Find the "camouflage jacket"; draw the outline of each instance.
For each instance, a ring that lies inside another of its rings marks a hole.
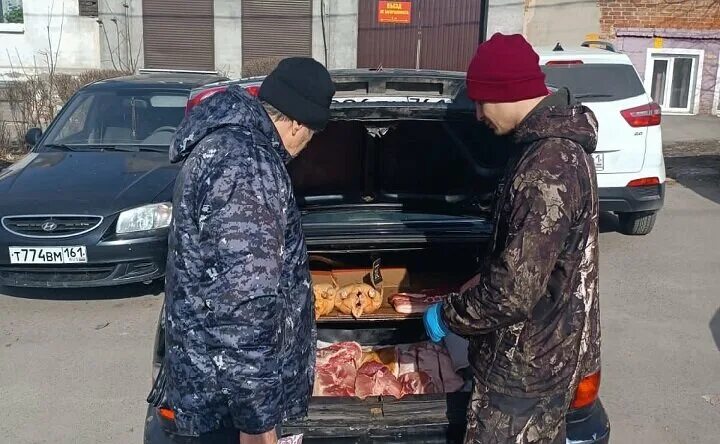
[[[285,164],[291,159],[262,105],[238,87],[232,87],[225,93],[219,93],[197,106],[181,125],[174,138],[170,154],[172,162],[185,161],[175,187],[173,215],[174,223],[170,235],[166,290],[167,403],[175,412],[177,426],[181,434],[196,435],[229,425],[247,433],[260,433],[271,429],[284,419],[305,416],[312,388],[314,365],[315,328],[308,261],[299,212]]]
[[[581,377],[599,368],[600,331],[598,297],[598,202],[595,170],[590,154],[597,145],[597,120],[588,108],[573,104],[568,91],[562,90],[547,103],[557,103],[550,106],[541,105],[525,119],[511,136],[518,150],[500,185],[494,211],[495,231],[489,254],[480,270],[478,283],[457,294],[451,294],[443,306],[443,316],[451,330],[470,339],[470,361],[478,382],[496,392],[519,397],[533,397],[573,390]]]

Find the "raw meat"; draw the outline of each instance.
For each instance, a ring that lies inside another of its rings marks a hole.
[[[452,360],[447,350],[443,347],[436,347],[438,354],[439,365],[441,376],[443,383],[443,389],[445,393],[458,391],[465,385],[465,381],[454,371]]]
[[[317,350],[316,355],[316,366],[331,365],[335,364],[352,363],[356,369],[362,358],[362,348],[357,342],[340,342]]]
[[[428,374],[440,392],[445,392],[441,375],[437,350],[433,344],[427,343],[422,343],[417,345],[418,370]]]
[[[357,373],[356,369],[358,363],[362,357],[362,350],[359,344],[352,342],[340,342],[321,349],[317,350],[316,357],[315,381],[313,389],[313,396],[341,396],[346,397],[355,395],[355,382]]]
[[[413,293],[397,293],[390,296],[389,301],[397,313],[410,314],[423,313],[431,305],[435,303],[440,302],[445,298],[445,294]]]
[[[393,396],[398,399],[402,397],[402,386],[398,380],[385,365],[379,363],[374,361],[371,361],[364,364],[357,370],[357,374],[355,382],[355,396],[364,399],[369,396]]]
[[[385,365],[395,377],[399,376],[398,355],[398,351],[396,347],[385,347],[364,353],[360,365],[362,365],[368,362],[376,362]]]
[[[382,304],[383,297],[381,292],[366,284],[351,284],[340,288],[336,293],[335,306],[341,313],[347,314],[351,314],[356,318],[360,318],[363,313],[373,313],[379,309]]]
[[[411,373],[406,373],[400,376],[399,381],[402,386],[402,395],[425,394],[437,393],[439,392],[431,377],[426,372],[409,372]]]
[[[315,380],[313,390],[313,396],[327,396],[348,397],[355,396],[355,385],[357,373],[354,365],[349,362],[335,364],[328,364],[321,366],[317,366],[315,372]]]
[[[325,283],[321,284],[314,284],[313,286],[315,313],[316,320],[320,317],[330,314],[333,310],[335,306],[335,300],[337,288],[333,283]]]
[[[415,346],[411,345],[407,346],[398,346],[398,364],[399,368],[398,372],[401,376],[407,373],[412,373],[417,371],[417,351]]]

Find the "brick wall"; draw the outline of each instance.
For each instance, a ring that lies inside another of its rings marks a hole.
[[[601,35],[606,38],[615,38],[615,29],[624,28],[654,28],[677,29],[706,30],[720,30],[720,0],[597,0],[600,8]]]

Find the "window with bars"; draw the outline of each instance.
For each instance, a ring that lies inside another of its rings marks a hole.
[[[98,0],[79,0],[79,15],[85,17],[98,17]]]

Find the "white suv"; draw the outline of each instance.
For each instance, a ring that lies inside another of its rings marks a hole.
[[[554,48],[537,48],[548,85],[555,87],[568,87],[577,100],[589,107],[596,114],[599,124],[599,137],[597,149],[593,156],[595,160],[599,188],[600,210],[617,213],[620,223],[620,231],[626,234],[645,235],[652,230],[658,210],[662,207],[664,200],[666,175],[662,147],[660,106],[653,102],[627,55],[615,52],[611,45],[602,43],[605,49],[594,48],[595,43],[586,42],[580,47],[564,48],[559,44]]]

